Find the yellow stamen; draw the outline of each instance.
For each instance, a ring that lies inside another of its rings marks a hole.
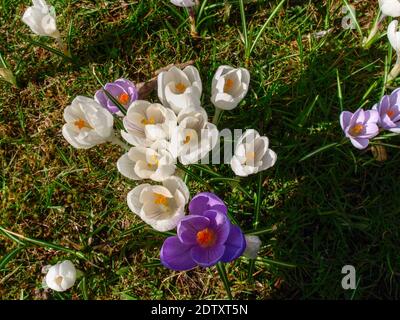
[[[152,155],[150,158],[150,161],[154,162],[152,163],[149,162],[148,164],[148,167],[151,168],[158,166],[159,162],[159,161],[156,155]]]
[[[164,197],[166,196],[160,194],[154,193],[155,198],[154,201],[155,204],[158,204],[168,207],[168,201],[167,197]]]
[[[124,105],[128,103],[129,101],[129,95],[127,93],[123,93],[118,97],[118,101],[122,104]]]
[[[188,144],[190,142],[191,138],[188,134],[185,138],[186,139],[182,142],[185,144]]]
[[[151,124],[155,124],[155,119],[152,117],[151,117],[148,119],[145,118],[140,122],[145,125]]]
[[[361,133],[364,128],[364,125],[362,124],[357,124],[355,125],[349,130],[351,135],[353,136],[357,136]]]
[[[176,84],[175,87],[176,91],[180,94],[184,93],[187,87],[182,83],[180,82]]]
[[[224,92],[227,92],[232,89],[235,83],[235,81],[231,79],[227,79],[224,86]]]
[[[86,121],[82,119],[79,119],[75,121],[74,124],[79,130],[83,129],[84,127],[88,128],[92,128],[91,127]]]

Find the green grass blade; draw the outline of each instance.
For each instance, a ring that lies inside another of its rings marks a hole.
[[[286,1],[287,0],[282,0],[273,11],[256,36],[249,51],[249,58],[257,43],[265,30],[274,17],[275,17],[283,5]]]
[[[244,4],[243,0],[239,0],[240,10],[242,26],[242,30],[244,39],[245,55],[246,60],[247,60],[250,54],[249,51],[248,36],[247,27],[246,17],[245,13]]]
[[[227,296],[229,300],[232,300],[232,295],[231,293],[229,281],[227,276],[225,266],[222,262],[218,262],[216,266],[220,277],[223,282],[225,290],[226,290]]]
[[[329,144],[317,149],[310,153],[305,156],[298,161],[301,162],[321,152],[336,146],[338,146],[341,144],[336,142],[334,143]]]
[[[352,8],[349,4],[347,0],[343,0],[344,3],[348,10],[349,15],[350,13],[351,19],[355,24],[357,30],[360,35],[361,41],[363,41],[363,33],[361,28],[354,13]]]
[[[66,55],[62,52],[59,50],[53,48],[41,42],[34,40],[30,38],[26,37],[27,38],[23,38],[31,44],[42,48],[53,53],[53,54],[57,55],[61,57],[65,60],[69,62],[74,62],[74,60],[70,57]]]
[[[83,253],[64,247],[56,244],[44,241],[31,238],[15,233],[4,228],[0,226],[0,231],[11,239],[14,240],[15,238],[19,238],[23,241],[42,247],[45,247],[50,248],[72,254],[80,258],[87,260],[87,259]]]
[[[2,258],[0,260],[0,270],[4,268],[12,258],[22,250],[25,249],[25,246],[19,246],[10,252]]]
[[[297,266],[293,264],[279,261],[274,260],[267,258],[262,258],[258,260],[257,259],[257,263],[265,264],[270,265],[276,265],[282,267],[292,268],[296,268]]]

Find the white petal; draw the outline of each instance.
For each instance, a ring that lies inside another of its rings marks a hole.
[[[129,153],[126,153],[120,157],[117,162],[117,168],[120,173],[124,176],[130,179],[135,180],[140,180],[139,176],[136,174],[134,169],[135,167],[135,162],[131,160],[128,154]]]
[[[127,196],[127,202],[129,207],[132,212],[140,216],[140,212],[143,205],[139,200],[141,194],[144,189],[149,187],[151,185],[149,184],[141,184],[130,191]]]
[[[248,173],[244,170],[243,166],[240,162],[236,156],[233,156],[230,163],[232,169],[234,173],[238,176],[244,176],[242,177],[248,176]]]
[[[174,176],[168,178],[163,181],[163,186],[165,186],[173,195],[178,189],[183,195],[187,204],[188,200],[189,202],[190,194],[187,186],[181,178]]]
[[[262,160],[262,164],[259,169],[259,171],[262,171],[267,169],[271,167],[276,163],[277,157],[276,153],[273,150],[269,149],[268,150]]]

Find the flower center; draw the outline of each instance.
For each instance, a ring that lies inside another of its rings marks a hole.
[[[216,236],[214,231],[208,228],[206,228],[202,230],[198,232],[197,231],[197,236],[196,236],[198,244],[204,247],[208,247],[213,245],[214,244],[216,240]]]
[[[149,168],[152,168],[158,166],[159,162],[159,161],[156,155],[152,155],[149,160],[152,161],[147,163],[149,164],[147,164]]]
[[[176,84],[175,87],[176,91],[180,94],[184,93],[187,87],[182,83],[180,82]]]
[[[364,128],[364,125],[362,124],[357,124],[355,125],[349,130],[351,135],[356,136],[360,135],[360,134]]]
[[[235,83],[235,81],[231,79],[227,79],[225,82],[224,87],[224,91],[225,93],[231,90],[233,87]]]
[[[185,144],[188,144],[189,143],[191,139],[190,135],[188,135],[184,138],[186,139],[182,142]]]
[[[84,128],[84,127],[88,128],[92,128],[91,127],[86,121],[81,118],[77,120],[74,123],[75,126],[80,130]]]
[[[63,277],[61,276],[57,276],[54,281],[55,281],[56,284],[60,286],[61,286],[62,280],[63,282]]]
[[[155,124],[155,119],[152,117],[151,117],[148,119],[145,118],[140,122],[145,125],[151,124]]]
[[[128,103],[130,98],[129,99],[129,95],[126,93],[121,93],[123,94],[119,95],[118,100],[120,103],[124,105]]]
[[[154,201],[155,204],[163,205],[163,206],[167,207],[169,206],[167,197],[164,197],[166,196],[160,194],[154,193],[155,198]]]
[[[394,115],[394,111],[391,109],[389,110],[388,110],[386,114],[390,117],[388,118],[391,118],[392,119]]]

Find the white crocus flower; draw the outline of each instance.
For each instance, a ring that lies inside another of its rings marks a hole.
[[[183,109],[200,106],[200,99],[202,92],[202,82],[198,70],[192,66],[188,66],[182,70],[174,66],[167,71],[161,72],[158,76],[157,80],[158,92],[158,96],[161,102],[164,106],[172,108],[177,115]]]
[[[156,103],[153,104],[147,101],[137,100],[131,104],[123,121],[124,127],[126,131],[121,131],[122,136],[129,144],[136,146],[144,146],[149,147],[156,141],[161,141],[168,140],[172,132],[176,126],[176,116],[172,110],[164,107],[160,104]]]
[[[245,132],[239,139],[235,147],[235,151],[230,163],[233,171],[239,176],[247,176],[267,169],[273,166],[277,160],[277,156],[275,152],[268,148],[269,146],[269,142],[268,137],[260,136],[258,132],[252,129]]]
[[[42,36],[47,36],[52,37],[58,39],[60,38],[60,34],[57,28],[56,23],[56,16],[54,7],[47,4],[45,0],[33,0],[33,6],[27,8],[22,18],[22,21],[29,26],[32,31],[36,34]]]
[[[189,199],[189,191],[183,180],[177,177],[169,177],[162,182],[162,186],[158,185],[143,184],[136,187],[128,193],[127,200],[128,205],[132,212],[140,216],[143,221],[152,226],[155,230],[163,232],[174,229],[185,214],[184,208]]]
[[[129,152],[120,157],[117,163],[117,167],[120,173],[126,177],[134,180],[149,179],[160,182],[173,175],[175,171],[175,160],[167,150],[165,145],[160,145],[159,141],[154,143],[151,148],[142,147],[140,146],[131,148]]]
[[[246,248],[243,254],[246,257],[250,259],[256,259],[259,251],[260,250],[261,242],[260,238],[257,236],[249,235],[245,235],[246,244]]]
[[[45,282],[47,286],[51,289],[56,291],[61,292],[65,291],[71,288],[74,284],[76,280],[76,270],[74,266],[71,261],[67,260],[66,261],[60,262],[50,267],[45,277]]]
[[[237,107],[240,102],[246,95],[249,89],[250,77],[248,70],[241,68],[236,69],[232,67],[228,66],[220,66],[217,70],[213,78],[212,83],[212,95],[211,100],[215,107],[222,110],[231,110]]]
[[[177,6],[182,7],[192,7],[196,5],[195,1],[193,0],[171,0],[171,3]]]
[[[400,15],[400,1],[398,0],[379,0],[379,5],[383,15],[393,17],[399,17]]]
[[[214,124],[207,122],[207,113],[203,108],[199,107],[182,111],[178,116],[178,121],[179,125],[176,127],[175,132],[171,137],[170,148],[171,154],[175,157],[179,157],[180,162],[185,165],[194,163],[202,159],[209,154],[210,151],[214,148],[218,141],[218,135],[219,133],[217,128]]]
[[[388,76],[388,81],[390,81],[396,78],[400,72],[400,33],[398,30],[398,22],[397,20],[393,20],[389,25],[388,27],[387,34],[389,41],[394,50],[396,51],[397,55],[397,59],[396,63],[391,71]]]
[[[62,133],[65,139],[74,147],[80,149],[87,149],[99,144],[109,141],[113,141],[114,137],[113,130],[113,116],[93,99],[82,96],[78,96],[73,101],[71,105],[65,108],[64,113],[64,118],[67,123],[63,126]]]

